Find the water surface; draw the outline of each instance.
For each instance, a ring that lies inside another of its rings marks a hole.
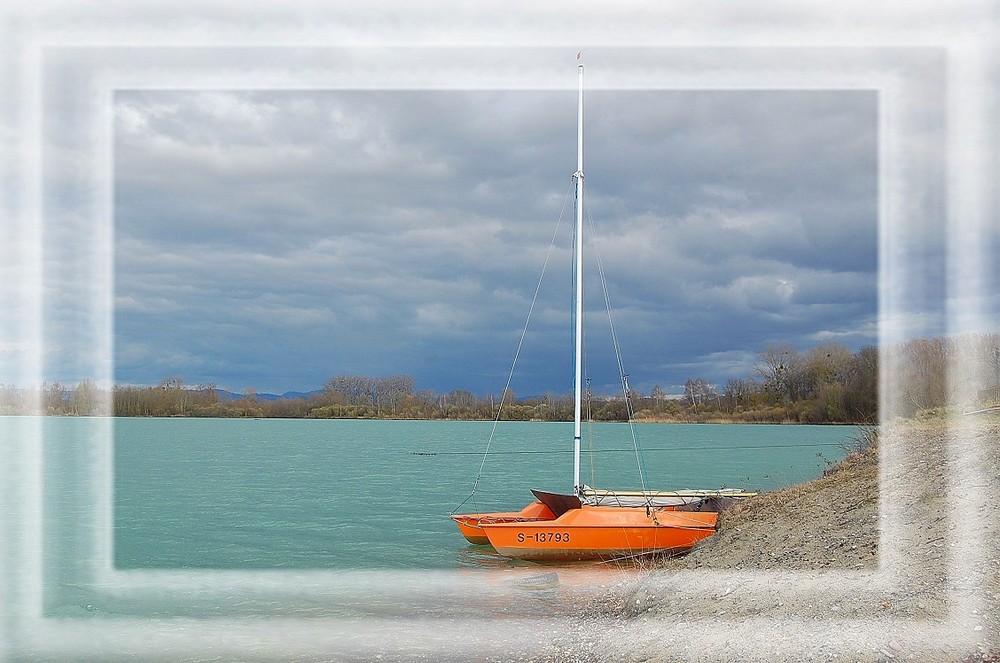
[[[511,422],[500,424],[484,464],[483,455],[493,424],[483,422],[312,420],[114,419],[113,488],[114,561],[116,568],[301,569],[443,569],[504,564],[486,549],[467,545],[447,516],[454,511],[518,509],[531,499],[529,488],[566,492],[572,488],[572,424]],[[585,428],[583,482],[598,488],[639,489],[641,466],[647,489],[736,487],[769,490],[818,476],[827,463],[843,456],[843,445],[857,432],[855,427],[813,426],[643,424],[635,427],[644,454],[637,460],[627,424],[596,424]],[[469,496],[480,467],[482,472],[475,496]],[[57,422],[71,430],[74,419]]]

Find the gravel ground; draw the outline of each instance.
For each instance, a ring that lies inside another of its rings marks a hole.
[[[760,661],[843,661],[1000,662],[1000,443],[1000,418],[979,416],[953,420],[910,421],[883,426],[878,447],[851,457],[818,480],[755,498],[723,514],[718,533],[686,556],[652,565],[637,579],[625,580],[591,606],[571,631],[551,644],[536,660],[589,662]]]

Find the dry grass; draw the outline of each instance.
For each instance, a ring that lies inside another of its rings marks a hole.
[[[816,480],[752,498],[721,514],[717,535],[699,545],[691,554],[672,563],[678,568],[763,569],[812,569],[822,567],[857,568],[875,568],[877,559],[878,446],[852,455]]]
[[[593,660],[666,662],[712,659],[713,653],[692,646],[688,639],[702,625],[729,619],[734,633],[752,620],[774,628],[783,623],[815,623],[817,635],[793,655],[779,647],[769,653],[767,637],[740,660],[846,660],[991,661],[1000,657],[1000,545],[1000,417],[937,418],[899,422],[885,427],[877,445],[854,454],[816,480],[750,499],[722,514],[717,534],[699,544],[688,556],[665,561],[638,580],[625,583],[589,612],[592,620],[611,619],[631,640],[609,637],[593,655]],[[856,649],[839,649],[833,616],[855,624],[886,624],[856,636],[865,642]],[[970,465],[975,466],[976,485],[952,485]],[[980,530],[980,546],[962,537],[970,521]],[[879,525],[891,520],[894,539],[879,543]],[[858,585],[836,579],[865,578],[873,579],[859,594]],[[738,648],[757,635],[750,631],[729,643]],[[888,460],[892,470],[880,475],[879,460]],[[835,629],[821,638],[818,634],[827,627]],[[676,631],[677,623],[685,623],[687,631]]]

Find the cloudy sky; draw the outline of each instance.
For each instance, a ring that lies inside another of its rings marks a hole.
[[[567,57],[565,90],[119,90],[114,94],[115,380],[146,385],[169,375],[237,390],[250,386],[264,393],[314,389],[336,374],[412,374],[419,388],[487,393],[502,389],[547,255],[551,253],[513,384],[516,393],[567,392],[571,384],[570,285],[572,181],[576,152],[576,62]],[[689,377],[719,382],[752,374],[756,356],[768,343],[789,343],[803,350],[833,340],[854,349],[877,342],[877,268],[878,98],[869,90],[600,90],[586,93],[587,274],[588,374],[599,389],[617,382],[596,259],[601,258],[629,382],[645,392],[657,384],[675,394]]]
[[[80,382],[156,384],[165,377],[270,393],[316,389],[336,374],[413,375],[418,388],[494,393],[503,388],[546,256],[550,256],[512,387],[518,394],[567,393],[571,383],[569,260],[576,144],[576,54],[582,47],[587,73],[588,375],[602,392],[617,382],[595,257],[602,259],[625,367],[634,388],[679,393],[688,377],[715,382],[753,375],[758,355],[769,343],[788,343],[803,351],[829,341],[858,347],[970,331],[994,331],[1000,310],[1000,235],[994,190],[1000,55],[982,27],[985,4],[972,0],[955,7],[919,2],[905,14],[860,3],[812,8],[762,0],[731,10],[637,1],[641,14],[596,2],[567,21],[569,3],[449,4],[451,13],[410,3],[378,13],[361,4],[235,6],[189,15],[167,10],[124,12],[121,5],[76,6],[69,0],[37,9],[26,23],[2,22],[5,67],[16,94],[0,96],[0,177],[0,282],[0,383]]]

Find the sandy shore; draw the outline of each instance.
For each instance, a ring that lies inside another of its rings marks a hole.
[[[878,448],[852,457],[820,479],[756,498],[724,514],[718,533],[684,557],[660,563],[593,603],[571,632],[563,635],[537,660],[630,662],[719,661],[1000,661],[1000,433],[1000,420],[996,416],[898,423],[884,427]]]

